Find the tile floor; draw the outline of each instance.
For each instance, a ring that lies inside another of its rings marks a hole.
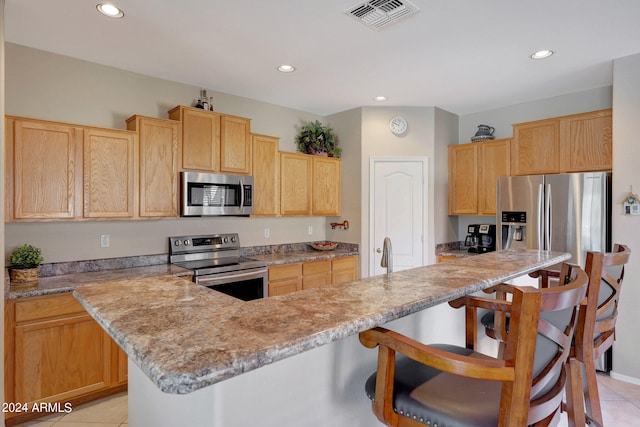
[[[24,427],[128,427],[127,393],[124,392],[74,408],[72,412],[68,414],[54,415],[48,416],[35,421],[30,421],[19,426]],[[607,375],[599,374],[598,379],[604,420],[607,427],[640,427],[640,386],[613,379]],[[567,427],[567,421],[564,416],[560,423],[560,427]]]

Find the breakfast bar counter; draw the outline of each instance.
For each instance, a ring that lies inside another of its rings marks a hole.
[[[307,290],[281,296],[246,302],[229,297],[174,276],[166,276],[82,286],[74,292],[76,298],[129,356],[129,424],[133,426],[182,424],[210,426],[255,425],[370,425],[368,405],[362,389],[367,374],[375,368],[375,353],[361,347],[356,339],[359,332],[419,313],[426,309],[568,259],[569,254],[527,250],[493,252],[453,262],[433,265],[358,280],[340,285]],[[307,416],[318,416],[317,420],[290,419],[288,414],[312,411]],[[355,398],[359,402],[356,406],[346,404]],[[419,320],[417,328],[429,327]]]

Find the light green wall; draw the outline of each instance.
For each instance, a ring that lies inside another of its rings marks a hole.
[[[637,138],[640,132],[640,53],[614,61],[613,92],[613,168],[612,197],[613,201],[612,222],[612,232],[613,242],[629,245],[632,251],[630,262],[626,267],[616,330],[616,340],[613,351],[613,376],[640,384],[640,365],[637,358],[640,353],[640,337],[636,326],[640,324],[640,309],[638,303],[640,299],[640,238],[640,216],[627,216],[622,213],[622,201],[632,188],[635,194],[640,194],[640,174],[638,164],[640,160],[640,145]]]

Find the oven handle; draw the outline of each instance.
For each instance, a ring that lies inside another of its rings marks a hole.
[[[265,278],[268,272],[268,268],[262,268],[250,270],[246,272],[234,274],[226,274],[222,273],[217,275],[211,276],[206,276],[196,277],[196,283],[207,286],[212,285],[228,283],[236,281],[249,280],[259,278]]]

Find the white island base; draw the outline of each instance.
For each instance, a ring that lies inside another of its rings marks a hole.
[[[364,391],[365,380],[376,369],[377,351],[363,347],[354,335],[262,367],[190,393],[181,395],[164,393],[129,359],[129,427],[245,427],[249,426],[264,427],[370,427],[382,425],[371,412],[371,403]],[[462,342],[463,312],[449,307],[445,304],[394,321],[384,326],[428,342],[450,342],[457,331],[458,345]]]

